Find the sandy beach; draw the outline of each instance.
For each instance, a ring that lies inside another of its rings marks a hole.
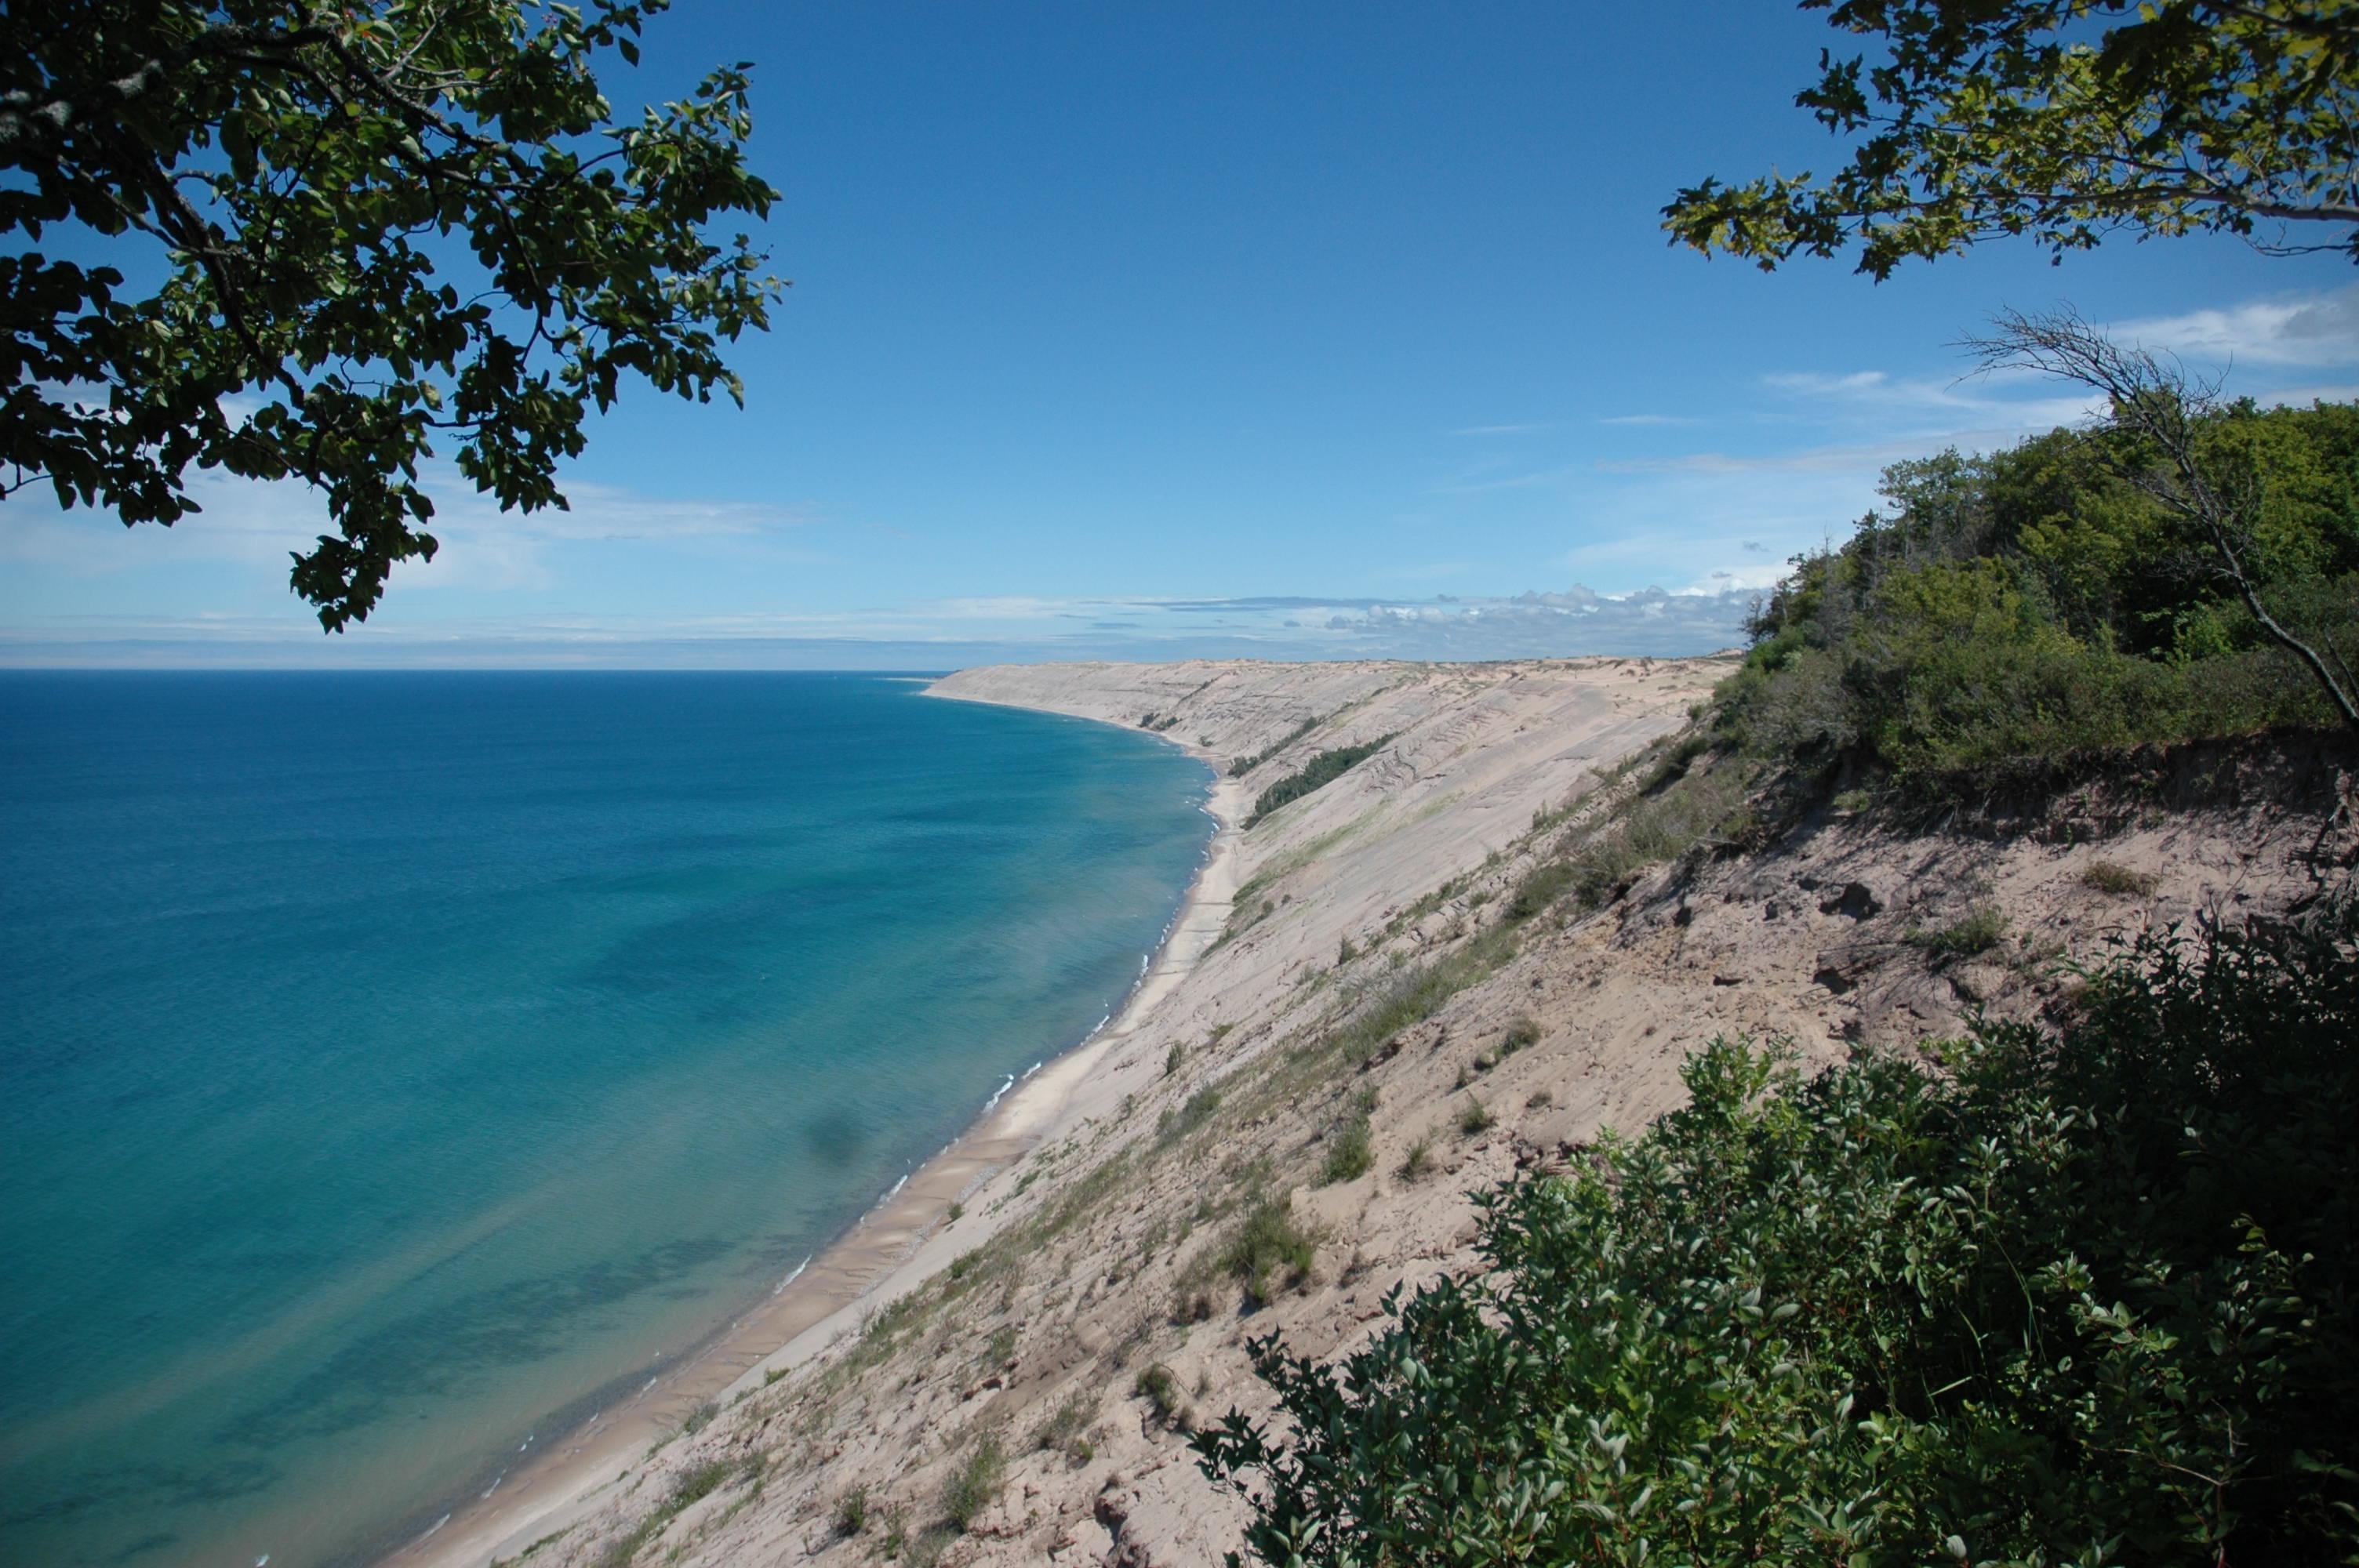
[[[652,1374],[635,1394],[601,1411],[472,1499],[460,1502],[379,1561],[407,1568],[470,1568],[516,1555],[536,1540],[566,1528],[600,1506],[619,1475],[636,1469],[702,1407],[738,1400],[802,1365],[859,1327],[862,1321],[992,1237],[1009,1217],[993,1184],[1038,1145],[1103,1113],[1111,1097],[1101,1070],[1116,1061],[1223,931],[1235,886],[1239,827],[1251,798],[1242,782],[1219,775],[1204,804],[1215,831],[1158,950],[1119,1011],[1082,1044],[1040,1064],[1006,1087],[968,1130],[886,1193],[845,1232],[777,1282],[769,1297]],[[1218,767],[1224,759],[1180,735],[1158,738]]]

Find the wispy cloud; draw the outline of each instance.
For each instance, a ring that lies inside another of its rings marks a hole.
[[[331,640],[264,618],[84,618],[67,624],[0,631],[0,664],[497,665],[553,666],[856,667],[943,668],[976,662],[1065,658],[1163,660],[1189,657],[1477,659],[1609,653],[1667,655],[1705,653],[1737,643],[1750,599],[1744,584],[1727,579],[1685,593],[1654,588],[1614,597],[1582,587],[1505,598],[1439,595],[1428,600],[1296,596],[1204,600],[1002,598],[942,600],[844,612],[687,617],[539,616],[409,621]]]
[[[2119,340],[2192,359],[2240,365],[2321,367],[2359,363],[2359,284],[2331,291],[2290,293],[2250,300],[2230,307],[2156,318],[2133,319],[2111,324],[2110,330]]]

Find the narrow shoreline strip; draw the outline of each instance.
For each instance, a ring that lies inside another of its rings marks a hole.
[[[779,1281],[767,1298],[662,1367],[631,1398],[600,1411],[549,1445],[535,1461],[376,1560],[391,1568],[476,1568],[593,1510],[621,1475],[637,1467],[701,1404],[734,1399],[801,1365],[857,1327],[864,1317],[918,1287],[997,1231],[1010,1216],[972,1211],[953,1227],[943,1223],[951,1205],[965,1203],[1040,1142],[1066,1130],[1091,1078],[1174,989],[1226,925],[1244,803],[1244,788],[1221,773],[1216,753],[1172,735],[1154,736],[1214,766],[1214,782],[1203,806],[1216,825],[1203,859],[1158,946],[1121,1007],[1078,1045],[1031,1068],[993,1098],[963,1133],[907,1174],[835,1239]],[[929,688],[921,696],[1036,710],[1031,705],[940,693]]]

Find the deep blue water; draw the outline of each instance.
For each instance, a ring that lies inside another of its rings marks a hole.
[[[371,1542],[521,1443],[554,1411],[654,1363],[733,1314],[969,1120],[1006,1075],[1080,1041],[1132,984],[1202,854],[1207,772],[1169,747],[1108,726],[918,697],[918,683],[874,676],[747,674],[53,674],[0,673],[0,1550],[5,1563],[306,1567]]]

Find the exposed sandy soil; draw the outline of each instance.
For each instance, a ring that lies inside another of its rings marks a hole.
[[[1273,1332],[1322,1357],[1356,1342],[1391,1289],[1473,1263],[1472,1190],[1558,1160],[1607,1126],[1634,1131],[1678,1100],[1683,1055],[1718,1033],[1789,1037],[1810,1061],[1960,1032],[1966,1009],[2031,1017],[2073,983],[2060,967],[2151,922],[2281,914],[2347,873],[2356,850],[2347,781],[2317,749],[2253,747],[2193,755],[2003,816],[1911,832],[1822,810],[1757,852],[1646,871],[1595,913],[1552,912],[1488,937],[1532,866],[1630,782],[1598,787],[1598,773],[1682,725],[1725,661],[1581,660],[1459,666],[1212,664],[1003,667],[961,672],[935,691],[1123,722],[1177,717],[1165,734],[1222,761],[1261,753],[1314,718],[1320,725],[1221,791],[1227,820],[1320,750],[1393,737],[1370,761],[1249,830],[1224,828],[1195,904],[1148,987],[1108,1033],[1013,1093],[997,1115],[782,1298],[775,1318],[707,1358],[714,1414],[559,1474],[395,1561],[693,1564],[872,1561],[894,1540],[902,1562],[1212,1564],[1235,1544],[1242,1507],[1199,1474],[1184,1444],[1190,1423],[1270,1404],[1246,1363],[1245,1341]],[[1308,1278],[1266,1280],[1263,1301],[1221,1260],[1249,1213],[1267,1203],[1321,1239]],[[1505,956],[1422,1021],[1372,1043],[1349,1031],[1375,997],[1485,948]],[[996,1494],[953,1529],[948,1485],[987,1441],[1007,1456]],[[1944,958],[1921,939],[1987,911],[2005,915],[2004,935],[1982,953]],[[1334,1141],[1365,1105],[1374,1152],[1364,1174],[1321,1184]]]

